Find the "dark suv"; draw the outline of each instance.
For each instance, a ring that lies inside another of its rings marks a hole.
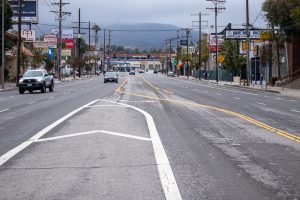
[[[106,72],[104,78],[104,83],[109,82],[114,82],[118,83],[118,76],[116,72]]]

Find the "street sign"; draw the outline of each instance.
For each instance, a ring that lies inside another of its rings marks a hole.
[[[261,40],[272,40],[272,33],[271,32],[263,31],[265,32],[261,32],[260,37]]]
[[[71,49],[62,49],[61,54],[61,56],[71,56]]]
[[[21,33],[21,37],[24,38],[25,38],[25,42],[35,42],[36,40],[36,31],[34,30],[22,30]]]
[[[225,59],[224,56],[220,55],[218,55],[218,59],[217,57],[218,62],[223,63]]]
[[[180,45],[185,46],[189,45],[188,44],[188,41],[186,40],[180,40]]]
[[[22,17],[22,22],[30,23],[34,23],[34,24],[38,23],[38,0],[23,0],[22,7],[22,12],[21,19]],[[9,3],[12,9],[13,13],[12,19],[13,23],[18,23],[19,4],[19,0],[8,0]]]

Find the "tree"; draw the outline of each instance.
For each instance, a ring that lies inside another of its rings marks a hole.
[[[279,54],[279,50],[283,45],[284,39],[290,40],[291,36],[299,34],[300,28],[300,0],[266,0],[263,4],[262,9],[265,13],[266,18],[272,30],[273,41],[275,42],[276,46],[276,60],[278,67],[278,79],[281,80],[280,61]],[[278,31],[275,31],[275,27],[278,27]]]
[[[231,70],[232,69],[240,69],[242,65],[246,62],[245,58],[241,55],[239,54],[238,49],[238,45],[237,41],[231,40],[225,40],[221,47],[222,51],[219,53],[224,56],[225,59],[223,64],[225,69]]]
[[[5,11],[4,16],[5,14],[5,28],[4,26],[5,32],[12,28],[12,20],[11,20],[13,13],[12,9],[11,9],[10,5],[7,0],[4,0]],[[12,48],[14,45],[14,40],[5,35],[5,49],[12,49]],[[2,2],[0,5],[0,30],[2,30]],[[2,55],[2,31],[0,31],[0,55]]]

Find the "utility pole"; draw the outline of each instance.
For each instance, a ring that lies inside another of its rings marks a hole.
[[[104,69],[102,69],[104,73],[105,68],[106,56],[106,29],[104,29],[104,44],[103,53],[104,57],[103,60],[104,58],[103,62],[103,66],[101,67]]]
[[[215,33],[216,49],[216,82],[219,82],[219,73],[218,68],[219,68],[218,64],[219,66],[218,59],[218,33],[217,26],[218,28],[217,19],[218,13],[219,13],[226,9],[226,8],[221,5],[226,3],[226,0],[205,0],[208,1],[213,2],[214,6],[213,8],[207,8],[205,9],[214,10],[215,14]]]
[[[63,6],[68,4],[70,3],[63,3],[62,0],[58,0],[60,1],[57,3],[52,3],[52,5],[55,5],[59,7],[59,11],[49,11],[58,15],[59,26],[58,43],[58,67],[59,81],[61,78],[60,74],[61,60],[62,43],[62,21],[63,16],[72,14],[69,12],[63,12],[62,9]]]
[[[189,68],[190,70],[189,61],[189,36],[191,29],[187,28],[181,30],[185,31],[186,35],[187,47],[186,53],[187,57],[186,74],[187,78],[189,78]]]
[[[246,39],[247,50],[246,57],[246,65],[247,81],[247,86],[251,85],[250,84],[251,77],[250,60],[250,34],[249,25],[250,27],[249,18],[249,4],[248,0],[246,0],[246,36],[247,34]]]
[[[89,51],[91,51],[90,47],[91,41],[91,35],[90,31],[91,29],[90,24],[90,20],[88,23],[88,27],[89,41],[89,48],[88,46]]]
[[[1,29],[2,36],[1,34],[2,38],[1,37],[2,41],[2,44],[1,42],[2,48],[1,50],[2,54],[2,58],[1,62],[2,60],[1,69],[1,88],[4,89],[4,76],[5,60],[5,41],[4,43],[5,35],[5,18],[4,20],[5,14],[4,15],[5,11],[5,5],[4,0],[2,0],[2,31]]]
[[[199,34],[198,49],[198,55],[199,71],[199,81],[201,76],[202,59],[202,42],[201,44],[202,40],[202,16],[207,15],[209,14],[202,14],[200,11],[200,13],[196,15],[194,14],[191,15],[194,16],[199,16],[199,22],[198,20],[199,24],[198,26],[199,30]],[[205,70],[205,75],[206,73],[206,72]],[[196,20],[195,22],[197,22]],[[206,70],[206,68],[204,69]]]
[[[18,30],[17,47],[17,55],[16,68],[17,66],[16,75],[16,85],[18,88],[19,80],[20,72],[21,56],[21,32],[22,16],[22,10],[23,10],[22,8],[23,0],[19,0],[18,17]]]
[[[84,23],[88,23],[86,22],[81,22],[81,10],[79,7],[78,12],[78,22],[72,22],[79,25],[77,26],[79,27],[72,27],[74,28],[78,28],[78,33],[76,33],[78,38],[78,45],[77,43],[78,51],[78,73],[80,79],[81,76],[81,50],[80,52],[81,46],[81,38],[83,34],[84,34],[86,33],[81,33],[81,24]]]
[[[111,42],[111,32],[113,31],[109,30],[108,41],[108,66],[109,70],[111,70],[110,61],[110,56],[111,58],[110,53],[111,53],[110,50],[111,46],[110,48]]]

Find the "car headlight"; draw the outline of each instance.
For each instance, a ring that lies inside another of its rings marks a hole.
[[[36,79],[37,82],[42,82],[42,79]]]
[[[23,79],[21,78],[19,81],[19,83],[23,83]]]

